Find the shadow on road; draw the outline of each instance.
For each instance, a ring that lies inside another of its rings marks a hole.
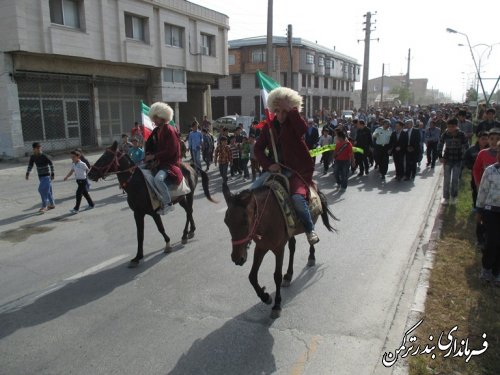
[[[140,274],[152,267],[165,258],[163,249],[158,251],[151,256],[139,267],[135,269],[130,269],[126,267],[126,263],[121,263],[113,267],[94,274],[89,275],[68,283],[56,290],[37,299],[33,302],[12,311],[8,311],[0,314],[0,339],[8,336],[20,329],[36,326],[54,320],[72,310],[88,304],[101,298],[109,294],[116,288],[124,285],[132,281]]]
[[[225,323],[222,327],[208,334],[205,338],[196,340],[187,352],[181,356],[173,369],[166,374],[172,375],[199,374],[214,375],[227,374],[267,374],[274,373],[278,370],[272,352],[274,343],[274,339],[270,332],[271,327],[275,321],[270,318],[271,306],[258,303],[246,311]],[[283,310],[282,314],[286,314],[294,297],[306,290],[323,276],[324,267],[304,267],[289,288],[282,288],[282,304]],[[249,298],[257,298],[248,282]]]

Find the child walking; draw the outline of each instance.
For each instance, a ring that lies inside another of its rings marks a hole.
[[[354,163],[353,149],[351,144],[345,137],[344,133],[340,131],[336,131],[336,140],[337,138],[336,147],[333,156],[335,160],[335,176],[337,184],[340,188],[342,192],[346,190],[348,182],[349,169]]]
[[[228,179],[227,174],[228,170],[228,166],[233,162],[231,149],[227,144],[227,139],[224,135],[220,139],[219,143],[215,150],[214,163],[216,167],[219,163],[219,169],[223,182],[223,184],[227,184]]]
[[[88,192],[87,174],[90,169],[85,163],[80,160],[80,153],[77,151],[71,151],[71,158],[73,163],[72,168],[68,174],[64,178],[65,182],[74,172],[77,184],[76,199],[76,203],[74,208],[69,211],[75,214],[79,212],[80,204],[83,195],[85,197],[88,203],[88,209],[94,208],[94,204]]]

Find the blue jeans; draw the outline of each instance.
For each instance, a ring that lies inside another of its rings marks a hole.
[[[304,227],[307,234],[315,229],[314,225],[307,202],[303,196],[299,194],[295,194],[291,196],[292,202],[296,212]],[[254,181],[250,188],[252,190],[256,189],[262,186],[267,177],[272,173],[267,171],[262,173],[262,175]],[[284,170],[283,173],[286,176],[290,178],[291,172]]]
[[[162,201],[162,203],[164,207],[171,203],[171,199],[168,187],[166,181],[165,183],[165,179],[167,176],[167,171],[165,170],[159,170],[155,176],[154,178],[154,182],[155,186],[160,193],[161,195],[160,197]]]
[[[461,169],[461,165],[462,165],[461,161],[451,162],[447,161],[444,165],[444,171],[443,194],[443,199],[450,199],[450,193],[452,198],[456,198],[458,194],[459,180]]]
[[[38,190],[41,197],[42,203],[42,207],[47,207],[47,205],[54,205],[54,202],[50,176],[45,176],[43,177],[39,177],[39,181],[40,181]]]
[[[223,181],[223,183],[227,183],[228,179],[227,175],[228,171],[228,165],[227,163],[225,164],[219,164],[219,171]]]
[[[200,148],[195,148],[197,149],[190,149],[192,159],[195,165],[200,169],[202,168],[201,161],[201,152]]]
[[[350,161],[348,160],[336,160],[335,163],[336,167],[335,168],[335,178],[337,182],[338,183],[339,183],[342,189],[346,189],[347,188],[349,172],[350,168]]]

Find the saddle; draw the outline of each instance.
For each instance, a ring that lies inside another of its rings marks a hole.
[[[296,213],[291,200],[289,182],[287,177],[282,174],[272,174],[264,181],[264,185],[270,188],[279,204],[281,211],[283,215],[289,236],[293,236],[303,232],[304,230],[303,226]],[[314,222],[322,212],[322,206],[320,198],[315,188],[311,186],[309,188],[309,197],[308,206]]]
[[[154,182],[154,176],[152,171],[148,169],[142,168],[138,168],[142,173],[144,177],[150,198],[153,209],[154,211],[162,207],[162,203],[161,194],[156,188]],[[171,185],[167,184],[169,191],[170,197],[172,202],[177,198],[184,195],[189,194],[191,191],[184,176],[180,185]]]

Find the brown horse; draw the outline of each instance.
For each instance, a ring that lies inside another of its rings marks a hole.
[[[234,263],[241,266],[246,262],[248,249],[252,239],[255,243],[254,257],[249,279],[259,298],[266,304],[272,304],[272,297],[258,283],[258,271],[266,253],[270,250],[274,253],[276,262],[274,276],[276,287],[275,303],[272,309],[271,318],[279,318],[281,311],[281,299],[280,290],[281,286],[289,286],[293,275],[293,264],[296,240],[289,236],[281,209],[274,195],[269,188],[265,186],[252,190],[245,190],[237,194],[231,194],[228,184],[223,184],[223,193],[228,206],[224,221],[228,228],[232,237],[232,250],[231,257]],[[335,219],[328,207],[326,198],[323,194],[318,192],[321,200],[322,210],[321,216],[323,223],[330,232],[334,230],[329,221],[329,216]],[[282,269],[284,257],[284,249],[287,242],[290,252],[288,270],[283,278]],[[308,265],[314,265],[314,246],[311,245]],[[313,217],[313,221],[317,222],[317,217]],[[296,233],[297,234],[303,233],[303,229]]]
[[[127,154],[120,151],[117,147],[116,140],[111,147],[105,150],[103,154],[93,165],[88,175],[91,180],[96,181],[100,178],[104,178],[109,175],[116,173],[120,184],[127,194],[127,200],[129,207],[133,210],[137,231],[137,238],[138,244],[136,256],[129,262],[129,268],[137,267],[143,258],[144,218],[146,214],[151,216],[155,222],[159,231],[163,237],[166,243],[164,251],[167,253],[171,251],[170,238],[166,233],[160,216],[153,208],[144,177]],[[201,173],[202,183],[204,193],[208,200],[215,202],[211,197],[208,187],[209,182],[208,175],[202,170],[197,171],[189,163],[181,163],[181,169],[190,189],[190,193],[173,199],[172,204],[179,203],[184,209],[186,213],[186,222],[183,233],[182,240],[183,244],[187,243],[187,240],[194,237],[194,233],[196,228],[193,217],[193,205],[194,193],[198,179],[198,173]]]

